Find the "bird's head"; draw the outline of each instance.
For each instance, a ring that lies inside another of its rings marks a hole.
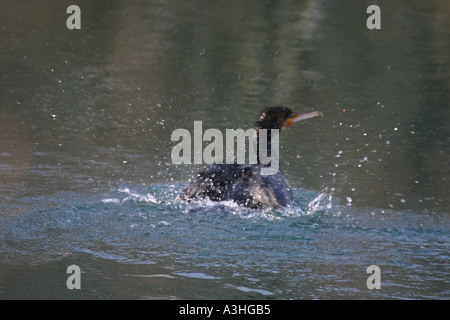
[[[263,110],[258,118],[255,124],[255,129],[278,129],[280,130],[286,128],[299,121],[319,116],[323,116],[322,112],[318,111],[315,111],[307,113],[299,113],[293,112],[290,108],[281,106],[274,107],[268,107]]]

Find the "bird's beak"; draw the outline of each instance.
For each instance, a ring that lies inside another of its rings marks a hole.
[[[319,116],[323,116],[323,113],[319,111],[313,111],[313,112],[301,114],[299,113],[295,113],[290,116],[284,123],[285,127],[289,127],[291,125],[295,123],[303,120],[308,119]]]

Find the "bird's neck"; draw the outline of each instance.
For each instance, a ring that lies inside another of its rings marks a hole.
[[[275,150],[273,148],[277,149],[278,145],[278,135],[273,139],[272,135],[277,129],[274,130],[274,132],[270,129],[255,127],[256,151],[257,164],[267,164],[267,159],[271,159],[273,156],[278,157],[278,150]]]

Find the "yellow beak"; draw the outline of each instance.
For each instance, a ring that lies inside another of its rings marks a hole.
[[[287,127],[295,123],[303,120],[308,119],[319,116],[323,116],[323,113],[319,111],[313,111],[313,112],[301,114],[299,113],[295,113],[292,115],[286,120],[284,125]]]

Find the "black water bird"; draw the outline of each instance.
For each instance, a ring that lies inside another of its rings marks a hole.
[[[270,157],[271,143],[270,129],[276,129],[281,130],[299,121],[319,116],[323,116],[322,112],[316,111],[302,114],[293,112],[290,108],[278,106],[265,108],[258,118],[254,127],[255,131],[257,164],[214,164],[204,171],[200,172],[194,181],[193,181],[178,195],[178,199],[190,201],[192,199],[208,199],[214,201],[233,201],[241,205],[253,208],[270,207],[277,209],[293,207],[293,202],[291,189],[288,182],[281,172],[279,165],[276,174],[266,175],[261,174],[261,168],[268,165],[262,163],[259,155],[260,143],[260,129],[267,129],[267,148],[265,149]]]

